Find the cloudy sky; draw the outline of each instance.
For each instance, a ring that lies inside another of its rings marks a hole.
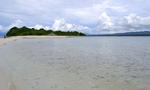
[[[37,28],[53,29],[58,30],[56,29],[65,30],[76,30],[81,31],[87,33],[96,33],[94,34],[103,33],[111,33],[120,32],[137,31],[141,31],[150,30],[150,1],[148,0],[1,0],[0,5],[0,31],[5,32],[10,28],[14,26],[19,26],[17,27],[25,26]]]

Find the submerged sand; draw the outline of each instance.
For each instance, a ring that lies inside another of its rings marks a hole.
[[[1,45],[4,45],[0,49],[0,90],[149,90],[150,88],[150,57],[149,52],[150,54],[150,49],[149,44],[150,46],[149,38],[145,37],[144,38],[130,37],[121,38],[116,37],[110,38],[105,37],[85,38],[64,38],[58,39],[58,36],[24,36],[22,37],[13,37],[0,40]],[[37,37],[39,39],[33,39]],[[15,40],[17,42],[11,42]],[[67,37],[65,36],[59,36],[62,37]],[[137,42],[142,41],[144,42]]]
[[[6,63],[2,63],[1,61],[0,66],[0,90],[17,90],[15,86],[13,81],[11,80],[11,76],[10,72],[7,71],[9,71],[6,66],[7,66]],[[42,38],[64,38],[68,36],[14,36],[16,37],[4,38],[0,38],[0,46],[3,45],[4,45],[13,41],[15,41],[21,39],[27,39]]]

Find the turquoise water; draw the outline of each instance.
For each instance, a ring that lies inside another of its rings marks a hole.
[[[0,57],[1,57],[0,61],[7,64],[8,69],[18,90],[149,90],[150,88],[150,37],[77,37],[75,38],[56,38],[34,39],[21,39],[14,42],[9,43],[6,45],[0,47]]]

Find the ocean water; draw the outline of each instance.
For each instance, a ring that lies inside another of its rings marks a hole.
[[[30,39],[21,39],[7,44],[0,47],[0,60],[4,68],[5,66],[10,73],[10,76],[17,90],[150,90],[150,37],[78,37],[70,38],[52,38]]]

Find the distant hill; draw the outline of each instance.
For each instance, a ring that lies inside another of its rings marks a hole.
[[[91,36],[150,36],[150,31],[140,31],[136,32],[130,32],[122,33],[108,34],[102,34],[92,35],[88,35]]]
[[[56,36],[85,36],[85,34],[80,32],[74,31],[58,31],[48,30],[40,29],[30,28],[23,26],[25,27],[17,28],[19,27],[14,27],[9,30],[6,34],[6,37],[15,36],[23,36],[32,35],[36,35],[40,36],[41,35]]]

